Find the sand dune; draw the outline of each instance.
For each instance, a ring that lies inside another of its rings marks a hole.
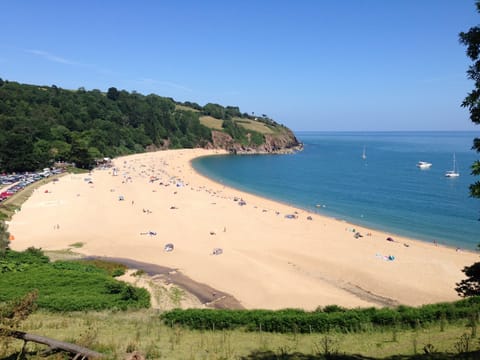
[[[9,230],[15,237],[11,247],[18,250],[33,246],[47,250],[64,249],[77,242],[86,243],[79,251],[88,255],[128,258],[178,269],[194,280],[233,295],[245,308],[270,308],[298,307],[309,309],[330,304],[352,307],[402,304],[415,305],[434,302],[456,300],[455,283],[463,278],[462,268],[478,260],[478,254],[448,248],[384,233],[324,217],[223,186],[196,173],[190,165],[192,158],[220,153],[214,150],[195,149],[191,150],[172,150],[128,156],[113,160],[119,174],[114,177],[111,169],[93,171],[91,175],[67,175],[55,184],[50,183],[38,189],[11,221]],[[165,243],[174,243],[175,251],[167,253],[163,250]],[[211,255],[214,247],[223,249],[222,255]],[[285,218],[287,214],[297,215],[295,219]],[[360,232],[364,237],[354,238],[355,232]],[[393,261],[386,260],[389,255],[396,257]],[[385,241],[390,235],[396,242]],[[246,205],[239,205],[241,198]]]

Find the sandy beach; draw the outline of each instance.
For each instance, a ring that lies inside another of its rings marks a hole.
[[[33,246],[48,250],[70,249],[74,243],[85,243],[82,247],[73,250],[89,255],[126,258],[176,269],[192,279],[234,296],[245,308],[261,308],[274,309],[293,307],[311,310],[317,307],[332,304],[348,307],[386,306],[399,304],[414,305],[459,299],[454,289],[456,283],[465,276],[460,270],[478,260],[478,254],[435,245],[382,232],[311,213],[233,189],[205,178],[194,171],[189,162],[196,157],[223,153],[217,150],[183,149],[140,154],[114,159],[115,175],[112,168],[94,170],[90,175],[66,175],[57,182],[45,185],[36,190],[9,224],[9,231],[16,237],[10,246],[18,251]],[[164,247],[168,242],[174,245],[174,251],[165,252]],[[222,254],[213,255],[213,249],[222,249]],[[389,236],[395,241],[386,241]]]

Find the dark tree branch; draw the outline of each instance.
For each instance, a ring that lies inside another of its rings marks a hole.
[[[75,355],[74,359],[99,359],[104,357],[104,355],[84,347],[79,346],[75,344],[60,341],[50,338],[42,336],[14,330],[4,329],[0,329],[0,334],[7,336],[12,337],[23,340],[26,342],[30,341],[33,342],[49,346],[49,350],[54,352],[61,351],[69,353]]]

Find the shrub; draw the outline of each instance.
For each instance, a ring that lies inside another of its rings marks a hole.
[[[420,325],[448,320],[468,319],[480,311],[479,298],[471,298],[452,303],[445,303],[426,305],[418,308],[403,306],[395,308],[372,308],[348,310],[334,305],[311,312],[294,309],[285,309],[276,311],[266,310],[220,310],[204,309],[174,310],[163,313],[161,317],[166,324],[172,326],[176,324],[188,327],[192,329],[227,329],[244,328],[250,331],[256,331],[261,330],[269,332],[298,332],[303,333],[314,332],[323,333],[333,330],[341,332],[360,332],[375,326],[396,328],[400,327],[415,328]]]
[[[38,307],[55,311],[74,311],[135,308],[144,308],[150,306],[150,297],[148,291],[144,289],[140,289],[114,279],[107,270],[99,268],[86,262],[78,261],[58,261],[53,263],[45,262],[42,254],[28,250],[25,254],[12,252],[11,258],[17,259],[30,259],[31,263],[25,263],[21,271],[14,271],[4,272],[0,278],[0,302],[17,298],[34,289],[38,289],[39,294],[37,302]]]

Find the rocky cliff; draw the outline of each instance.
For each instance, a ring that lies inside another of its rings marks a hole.
[[[302,150],[304,145],[298,141],[293,132],[285,128],[282,132],[275,134],[264,134],[264,143],[257,145],[249,141],[248,146],[234,141],[234,139],[228,134],[220,131],[212,130],[212,139],[213,143],[209,147],[224,149],[235,154],[262,154],[285,153],[290,153]]]

